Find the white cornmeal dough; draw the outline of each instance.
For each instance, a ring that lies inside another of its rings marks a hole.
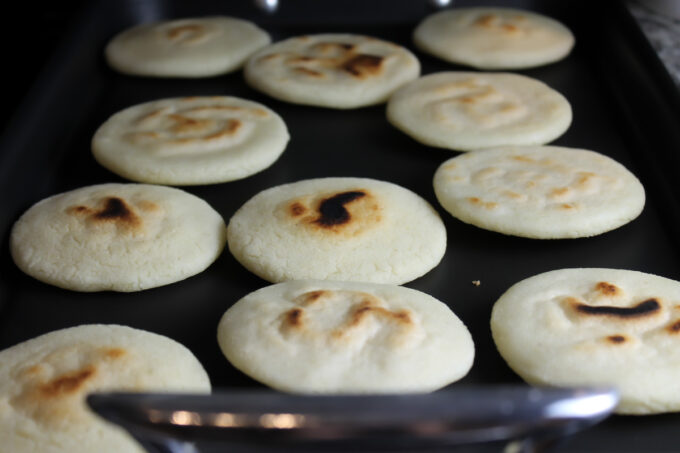
[[[371,37],[351,34],[320,34],[292,38],[272,44],[251,57],[245,66],[244,73],[247,82],[254,88],[278,99],[293,103],[343,109],[360,107],[385,102],[391,93],[404,84],[417,78],[420,73],[420,64],[414,55],[404,47]]]
[[[225,313],[218,326],[218,341],[227,359],[235,366],[253,378],[279,390],[298,393],[377,393],[430,392],[462,378],[473,364],[474,345],[466,327],[446,305],[425,293],[403,287],[353,282],[311,281],[291,281],[259,289],[241,299]]]
[[[286,147],[289,135],[285,124],[279,115],[261,104],[234,97],[210,96],[163,99],[132,106],[115,114],[99,127],[92,140],[92,150],[95,158],[100,164],[121,176],[139,182],[175,185],[206,184],[220,183],[244,178],[267,168],[277,160]]]
[[[203,200],[181,190],[167,187],[138,184],[104,184],[85,187],[50,197],[36,204],[23,214],[13,227],[10,239],[10,251],[15,262],[22,271],[43,282],[67,289],[79,291],[136,291],[173,283],[199,273],[208,267],[220,254],[226,241],[226,229],[222,217]]]
[[[474,151],[448,160],[439,167],[434,176],[434,191],[441,205],[456,218],[482,228],[510,235],[544,239],[587,237],[615,229],[631,221],[642,212],[645,202],[645,191],[638,179],[622,165],[607,156],[587,150],[548,146],[538,147],[506,147]]]
[[[228,226],[228,246],[235,258],[249,270],[264,279],[273,282],[302,279],[347,280],[397,284],[408,282],[426,273],[439,263],[446,249],[446,230],[437,212],[423,199],[411,191],[391,183],[363,178],[322,178],[295,182],[267,189],[251,198],[233,215]]]
[[[151,23],[139,25],[121,32],[110,41],[105,50],[105,55],[109,65],[118,71],[126,74],[159,77],[207,77],[227,73],[239,69],[250,55],[271,42],[269,35],[251,22],[235,18],[215,16],[211,17],[189,18]]]
[[[423,51],[450,62],[471,66],[480,69],[516,69],[533,67],[548,64],[565,58],[570,52],[574,44],[574,37],[570,30],[559,22],[548,17],[527,11],[505,8],[457,8],[440,12],[427,17],[416,27],[413,37],[415,45]]]
[[[177,392],[209,393],[211,386],[205,370],[190,351],[170,338],[144,331],[116,325],[84,325],[48,333],[0,352],[0,450],[9,453],[39,452],[44,453],[141,453],[145,450],[123,429],[102,419],[86,407],[85,399],[88,394],[101,391],[152,392],[172,391]]]
[[[442,72],[428,75],[408,84],[396,92],[390,99],[387,106],[387,117],[390,123],[415,139],[427,145],[461,151],[469,151],[484,148],[509,145],[538,145],[548,143],[563,134],[571,124],[572,114],[570,104],[561,94],[539,81],[522,75],[504,73],[456,72]]]
[[[515,284],[497,301],[492,311],[491,326],[493,337],[499,351],[510,367],[529,383],[539,385],[575,387],[584,386],[614,386],[620,393],[620,402],[615,412],[623,414],[649,414],[680,411],[680,395],[680,282],[635,271],[607,269],[563,269],[537,275]]]

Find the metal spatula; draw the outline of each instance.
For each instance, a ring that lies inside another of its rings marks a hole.
[[[596,423],[608,416],[617,404],[618,396],[612,389],[559,389],[516,387],[472,387],[425,394],[371,396],[304,396],[265,392],[222,391],[209,395],[111,393],[90,395],[86,401],[95,412],[129,431],[149,452],[182,453],[206,451],[200,444],[231,446],[230,451],[261,451],[265,449],[280,451],[320,450],[353,451],[416,450],[450,450],[454,446],[466,445],[466,451],[476,451],[475,446],[504,443],[506,451],[527,452],[542,451],[567,435]]]

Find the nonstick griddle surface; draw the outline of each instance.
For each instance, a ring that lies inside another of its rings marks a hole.
[[[56,329],[88,323],[117,323],[166,335],[189,347],[207,369],[214,387],[262,387],[233,368],[220,353],[216,340],[216,326],[223,312],[244,295],[268,284],[241,267],[227,250],[208,270],[183,282],[137,293],[76,293],[43,284],[23,274],[14,265],[7,249],[11,225],[28,207],[47,196],[87,185],[124,180],[96,164],[90,153],[90,139],[99,125],[119,109],[158,98],[195,95],[233,95],[261,102],[279,113],[287,123],[292,139],[279,161],[263,172],[238,182],[183,188],[209,202],[227,220],[247,199],[264,189],[287,182],[327,176],[367,177],[393,182],[420,194],[440,212],[448,232],[448,250],[439,267],[407,285],[445,301],[469,328],[477,347],[474,367],[463,380],[451,385],[521,383],[495,350],[488,326],[492,305],[505,290],[520,280],[548,270],[572,267],[608,267],[638,270],[680,280],[678,181],[672,177],[680,166],[671,152],[680,141],[672,125],[680,123],[677,106],[677,92],[664,82],[667,77],[633,23],[620,6],[594,7],[586,15],[577,2],[559,7],[553,2],[513,1],[488,3],[524,7],[550,14],[570,25],[578,40],[574,52],[560,63],[518,72],[541,80],[562,93],[571,102],[575,121],[566,133],[552,144],[594,150],[618,160],[638,176],[647,190],[648,202],[640,218],[616,230],[593,238],[543,241],[506,236],[470,226],[451,217],[436,201],[431,183],[435,169],[445,160],[459,153],[421,145],[386,123],[384,105],[344,111],[286,104],[254,91],[244,83],[241,72],[205,79],[157,79],[126,76],[107,68],[101,52],[106,43],[116,32],[142,21],[223,13],[254,20],[277,40],[296,35],[323,32],[348,32],[366,34],[390,40],[414,50],[409,36],[420,19],[432,11],[427,2],[342,2],[284,1],[278,13],[268,16],[248,2],[189,2],[127,0],[88,5],[9,124],[0,149],[0,200],[3,211],[0,228],[3,240],[0,257],[0,349]],[[572,438],[559,451],[669,451],[677,448],[674,431],[680,422],[680,416],[616,417]],[[449,70],[468,70],[416,52],[425,74]],[[457,7],[478,3],[459,1]]]

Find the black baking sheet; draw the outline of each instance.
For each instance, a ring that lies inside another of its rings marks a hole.
[[[23,274],[13,264],[7,247],[11,225],[30,205],[50,195],[91,184],[124,181],[96,164],[90,153],[90,140],[97,127],[118,109],[158,98],[192,95],[234,95],[261,102],[280,113],[289,127],[291,142],[279,161],[263,172],[243,180],[217,185],[184,188],[205,199],[227,220],[245,201],[263,189],[290,181],[327,176],[369,177],[393,182],[420,194],[440,212],[448,230],[448,250],[440,265],[423,277],[406,285],[423,291],[447,303],[468,326],[476,344],[475,364],[467,377],[453,385],[519,383],[495,349],[488,329],[492,304],[513,283],[538,273],[566,267],[607,267],[633,269],[680,280],[679,212],[678,155],[680,120],[677,91],[622,5],[610,2],[585,9],[580,2],[497,1],[484,4],[524,7],[553,15],[568,24],[576,33],[577,45],[568,59],[548,66],[518,72],[543,81],[566,96],[573,106],[573,126],[553,144],[596,150],[623,163],[639,177],[647,190],[648,202],[640,218],[621,228],[594,238],[542,241],[511,237],[475,228],[452,218],[435,200],[431,179],[439,164],[458,153],[421,145],[387,124],[382,106],[340,111],[288,104],[271,99],[247,87],[240,72],[206,79],[154,79],[120,75],[107,67],[101,54],[105,43],[118,31],[143,21],[211,14],[227,14],[254,20],[277,40],[294,35],[322,32],[359,32],[394,41],[413,49],[409,36],[416,23],[433,9],[428,2],[284,0],[277,14],[265,14],[249,2],[184,2],[131,0],[88,4],[8,126],[0,149],[0,237],[0,349],[55,329],[87,323],[118,323],[167,335],[190,348],[207,369],[214,387],[261,387],[233,368],[223,357],[216,343],[216,326],[223,312],[243,295],[268,284],[241,267],[227,250],[206,272],[176,284],[137,293],[76,293],[45,285]],[[670,451],[680,449],[674,431],[680,420],[679,414],[644,417],[612,417],[603,424],[573,437],[560,451]],[[423,73],[463,69],[415,51],[422,63]],[[456,6],[480,5],[471,1],[457,1]]]

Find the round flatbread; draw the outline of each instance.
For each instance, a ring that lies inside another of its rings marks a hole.
[[[260,382],[283,391],[299,393],[381,393],[433,391],[463,377],[473,364],[474,345],[466,327],[445,304],[424,293],[404,287],[353,282],[309,281],[292,281],[263,288],[248,295],[227,310],[218,326],[218,341],[226,357],[233,365]]]
[[[267,47],[250,58],[244,69],[245,80],[254,88],[278,99],[293,103],[343,109],[360,107],[384,102],[400,86],[417,78],[420,72],[420,64],[414,55],[405,48],[389,42],[370,37],[350,34],[321,34],[290,38]]]
[[[215,16],[215,17],[189,18],[138,25],[120,33],[113,38],[106,47],[105,55],[109,65],[118,71],[126,74],[159,77],[208,77],[226,73],[239,69],[250,55],[271,42],[269,35],[251,22],[235,18]]]
[[[640,214],[645,204],[645,191],[638,179],[622,165],[610,158],[592,151],[560,147],[543,146],[539,147],[506,147],[475,151],[448,160],[439,167],[434,176],[434,190],[439,201],[446,210],[458,219],[482,228],[510,235],[544,239],[588,237],[603,233],[628,223]]]
[[[496,303],[492,311],[491,330],[498,350],[511,368],[530,384],[558,386],[614,386],[619,390],[621,399],[616,412],[626,414],[649,414],[680,410],[680,383],[677,378],[680,368],[680,282],[635,271],[607,269],[564,269],[541,274],[515,284]]]
[[[96,132],[92,141],[92,150],[95,158],[100,164],[121,176],[139,182],[179,185],[220,183],[244,178],[263,170],[273,164],[285,149],[289,136],[286,126],[280,116],[261,104],[233,97],[211,96],[164,99],[135,105],[113,115]]]
[[[502,73],[444,72],[428,75],[410,83],[399,90],[390,98],[387,107],[387,117],[391,124],[417,140],[427,145],[461,151],[508,145],[538,145],[548,143],[563,134],[571,124],[572,114],[570,104],[561,94],[539,81],[522,75]]]
[[[144,331],[116,325],[85,325],[51,332],[0,352],[0,438],[2,442],[2,451],[16,453],[40,452],[45,453],[133,453],[141,453],[146,451],[122,429],[104,421],[86,408],[85,399],[87,394],[100,391],[151,392],[167,391],[209,393],[211,386],[205,370],[190,351],[170,338]]]
[[[14,261],[22,271],[43,282],[67,289],[79,291],[136,291],[169,284],[199,273],[209,266],[220,254],[226,241],[226,229],[222,217],[204,201],[181,190],[167,187],[137,184],[103,184],[85,187],[50,197],[34,205],[14,224],[10,239],[10,248]]]
[[[391,183],[361,178],[321,178],[301,181],[268,189],[256,195],[242,206],[230,220],[228,228],[228,246],[235,258],[248,269],[265,280],[279,282],[287,280],[314,279],[347,280],[399,284],[410,281],[424,274],[437,265],[443,256],[446,248],[446,230],[438,214],[427,202],[413,192]]]
[[[457,8],[436,13],[425,18],[416,28],[413,35],[414,44],[422,50],[446,61],[470,66],[480,69],[516,69],[533,67],[548,64],[562,59],[569,54],[574,44],[574,37],[570,30],[558,21],[539,14],[521,10],[505,8]]]

